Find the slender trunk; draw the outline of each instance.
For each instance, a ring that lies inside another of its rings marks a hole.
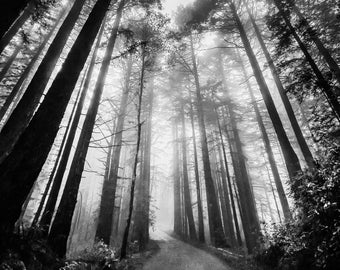
[[[28,77],[39,58],[46,46],[49,40],[55,31],[61,20],[64,16],[66,12],[66,9],[63,9],[63,10],[58,18],[55,23],[53,27],[49,32],[44,38],[44,40],[35,53],[35,54],[28,65],[25,69],[25,70],[21,75],[19,79],[4,103],[0,110],[0,121],[2,120],[16,96],[21,96],[19,92],[23,92],[22,91],[21,87],[25,81]]]
[[[286,15],[280,2],[276,0],[274,0],[274,2],[278,9],[280,14],[284,20],[291,33],[295,39],[304,55],[306,59],[310,65],[318,80],[318,85],[322,90],[331,106],[335,115],[338,119],[340,122],[340,104],[338,100],[331,87],[316,64],[309,52],[306,46],[301,39],[297,33],[295,29],[289,19]]]
[[[2,180],[2,188],[0,191],[0,210],[5,213],[0,222],[0,227],[5,231],[11,231],[14,225],[15,221],[20,215],[21,206],[25,200],[45,161],[52,146],[56,136],[66,108],[78,79],[80,73],[83,68],[111,0],[98,0],[91,12],[66,59],[62,68],[50,88],[42,103],[27,127],[10,154],[0,165],[0,177]],[[40,130],[44,130],[43,135]]]
[[[100,208],[99,212],[98,223],[96,233],[96,237],[103,240],[105,244],[110,244],[110,239],[112,228],[112,223],[113,217],[115,196],[117,183],[119,177],[118,175],[120,160],[122,145],[122,139],[125,119],[130,88],[130,79],[132,71],[132,55],[130,55],[127,64],[127,69],[125,77],[125,81],[122,95],[120,105],[115,133],[115,137],[113,145],[114,146],[112,154],[112,158],[109,177],[107,179],[103,184]]]
[[[35,111],[39,104],[39,102],[52,73],[65,45],[82,9],[85,0],[76,0],[73,6],[54,39],[34,76],[21,99],[3,127],[0,134],[0,162],[2,162],[6,156],[8,156],[20,136],[28,125]]]
[[[279,93],[289,119],[294,132],[298,143],[305,160],[309,168],[314,168],[315,166],[314,160],[311,152],[302,132],[297,120],[293,109],[288,97],[287,98],[286,92],[280,80],[278,72],[276,68],[268,50],[265,44],[260,31],[252,14],[247,5],[246,4],[248,14],[253,26],[254,30],[263,52],[265,56],[273,77]]]
[[[142,126],[141,117],[141,111],[143,92],[144,88],[145,62],[146,52],[145,48],[147,43],[145,42],[141,44],[142,48],[142,65],[141,70],[140,87],[138,95],[137,124],[137,137],[136,150],[134,162],[132,179],[131,184],[130,195],[129,210],[128,215],[127,222],[124,233],[122,242],[120,258],[121,260],[127,257],[127,251],[129,232],[130,228],[133,209],[134,204],[135,184],[137,176],[137,171],[139,151],[140,147],[141,133]]]
[[[190,240],[197,240],[196,230],[195,225],[193,214],[191,198],[189,183],[189,180],[187,164],[187,154],[186,129],[183,104],[181,106],[181,111],[182,135],[181,141],[182,147],[182,161],[183,175],[184,197],[184,204],[186,211],[186,215],[188,222],[189,230],[189,234]]]
[[[279,196],[284,216],[287,221],[291,219],[291,213],[289,207],[288,201],[283,187],[281,179],[271,146],[267,131],[264,124],[254,93],[252,88],[248,80],[246,80],[247,86],[250,95],[253,108],[255,112],[257,122],[261,132],[261,137],[266,150],[267,156],[269,162],[276,186]],[[247,79],[248,77],[247,73],[242,61],[240,61],[241,67],[245,78]]]
[[[232,1],[228,0],[232,12],[240,34],[243,44],[250,62],[256,79],[258,84],[269,114],[283,152],[288,172],[291,179],[298,174],[301,169],[298,158],[291,145],[288,138],[278,113],[275,106],[268,87],[264,78],[261,70],[254,53],[252,49],[248,38],[244,28],[240,19],[237,13],[236,7]]]
[[[9,43],[15,35],[24,24],[34,11],[36,7],[36,0],[30,0],[27,6],[21,14],[11,26],[5,34],[1,37],[0,42],[0,54],[2,53],[4,49]]]
[[[181,202],[180,195],[181,197],[180,184],[180,176],[179,161],[178,156],[179,158],[178,139],[178,126],[176,120],[173,120],[173,150],[173,180],[174,202],[174,232],[178,235],[182,234],[181,233],[181,207],[180,200]]]
[[[230,173],[228,167],[228,162],[223,138],[222,131],[217,111],[216,110],[217,117],[217,121],[219,132],[220,140],[223,154],[223,158],[226,171],[226,180],[227,178],[228,187],[224,186],[224,190],[227,191],[229,187],[231,205],[233,213],[233,217],[236,233],[237,238],[237,242],[239,246],[242,246],[242,242],[241,235],[239,227],[238,219],[236,209],[233,192],[231,181]],[[223,185],[226,185],[224,181]]]
[[[59,256],[63,256],[66,252],[66,248],[67,238],[69,234],[74,210],[77,201],[77,197],[82,174],[84,167],[87,153],[95,123],[97,113],[104,87],[106,77],[110,64],[113,51],[124,6],[125,0],[120,1],[116,16],[105,53],[101,66],[94,90],[94,93],[85,118],[79,139],[66,182],[62,197],[53,223],[48,238],[49,242]]]
[[[59,165],[57,170],[55,174],[53,184],[51,188],[50,194],[40,221],[41,226],[45,227],[45,232],[48,232],[49,227],[51,223],[53,215],[56,205],[60,189],[65,172],[76,134],[79,122],[89,87],[95,65],[97,54],[100,44],[104,29],[105,19],[104,19],[100,30],[99,31],[96,44],[92,55],[88,70],[86,74],[86,78],[82,92],[77,107],[67,139]]]
[[[223,230],[222,222],[220,214],[218,211],[218,204],[216,194],[214,188],[213,181],[210,164],[208,147],[203,108],[201,92],[195,56],[194,51],[192,36],[190,36],[191,57],[193,66],[193,73],[195,81],[197,102],[197,110],[198,120],[200,131],[201,142],[203,163],[205,179],[206,190],[208,209],[208,214],[211,226],[210,228],[211,236],[212,243],[216,246],[226,246],[226,241],[225,236]]]
[[[198,214],[198,236],[199,240],[203,243],[205,242],[204,228],[203,213],[202,202],[201,195],[200,180],[199,173],[198,160],[197,151],[196,134],[195,130],[194,117],[193,106],[191,102],[190,103],[190,115],[192,132],[193,138],[194,162],[195,178],[196,184],[197,204],[198,210],[197,208]]]

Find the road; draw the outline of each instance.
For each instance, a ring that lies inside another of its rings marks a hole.
[[[152,235],[152,238],[157,241],[161,249],[145,263],[142,269],[145,270],[233,270],[225,265],[221,260],[206,252],[200,249],[194,247],[181,241],[174,238],[165,233],[159,232]]]

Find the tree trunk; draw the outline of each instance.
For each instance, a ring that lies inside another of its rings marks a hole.
[[[0,83],[5,77],[5,76],[15,60],[17,56],[23,47],[23,41],[19,41],[19,44],[16,45],[14,50],[10,56],[6,61],[4,66],[1,70],[0,75]]]
[[[29,0],[15,0],[17,1],[9,0],[2,0],[1,7],[2,7],[1,11],[0,20],[0,38],[2,38],[5,34],[15,22],[20,15],[21,11],[25,9]]]
[[[198,214],[198,238],[203,244],[205,241],[204,228],[203,213],[200,183],[199,173],[198,162],[197,150],[196,135],[195,129],[194,118],[193,106],[191,102],[190,103],[190,114],[192,133],[193,137],[194,163],[195,175],[196,187]]]
[[[39,105],[39,102],[47,84],[65,45],[82,9],[85,0],[76,0],[73,6],[56,35],[39,67],[30,83],[20,101],[12,113],[3,127],[0,134],[0,162],[2,162],[6,156],[8,156],[20,136],[28,125],[36,109]]]
[[[89,145],[95,123],[97,113],[104,87],[106,77],[110,64],[112,55],[125,2],[125,0],[122,0],[119,5],[116,16],[105,53],[101,66],[94,90],[94,93],[85,118],[79,139],[66,182],[65,186],[55,218],[50,231],[48,239],[55,252],[60,256],[66,255],[66,248],[67,238],[69,234],[74,210],[76,204],[79,187]]]
[[[25,81],[35,65],[41,54],[45,48],[49,40],[55,31],[61,20],[64,16],[66,12],[66,9],[63,9],[63,10],[58,18],[55,23],[53,27],[49,32],[44,38],[44,40],[38,49],[23,73],[21,74],[19,79],[4,103],[0,110],[0,121],[2,120],[8,110],[14,99],[18,95],[20,88],[22,93],[22,91],[21,87]]]
[[[195,80],[197,103],[197,108],[198,120],[200,131],[201,142],[203,163],[205,179],[206,190],[208,209],[208,214],[210,221],[211,225],[210,230],[212,243],[216,246],[226,246],[226,241],[225,236],[223,230],[222,222],[220,214],[218,210],[218,204],[216,194],[214,188],[212,176],[211,171],[207,141],[203,108],[202,99],[198,74],[193,44],[192,37],[191,35],[190,38],[191,56],[193,67],[193,71]]]
[[[19,30],[25,23],[34,11],[36,6],[36,0],[28,0],[29,2],[25,9],[24,10],[21,14],[11,26],[5,34],[1,37],[0,42],[0,54],[2,53],[4,49],[9,43]]]
[[[174,201],[174,232],[178,235],[182,234],[181,233],[181,206],[180,201],[181,203],[180,179],[179,159],[178,138],[178,129],[177,120],[174,119],[172,124],[173,128],[173,179]]]
[[[274,2],[278,9],[280,14],[284,20],[291,33],[295,39],[309,64],[314,72],[318,80],[318,84],[323,91],[328,101],[332,108],[335,115],[338,119],[340,122],[340,104],[338,100],[331,87],[316,64],[309,52],[306,46],[301,39],[294,28],[289,19],[286,15],[282,7],[282,5],[279,1],[275,0],[274,1]]]
[[[286,94],[286,92],[281,82],[276,68],[268,50],[265,44],[260,31],[252,14],[247,5],[246,6],[247,10],[258,40],[265,56],[273,77],[279,93],[284,106],[286,111],[292,127],[300,148],[306,162],[309,168],[314,168],[315,166],[314,160],[308,145],[303,135],[300,127],[297,121],[294,111],[290,102]]]
[[[275,106],[269,90],[262,73],[254,53],[252,49],[246,33],[241,21],[237,13],[236,7],[232,1],[228,0],[235,21],[237,26],[245,49],[253,70],[256,80],[258,84],[269,114],[283,152],[285,161],[287,168],[289,176],[292,179],[301,169],[298,158],[291,145],[288,138],[278,113]]]
[[[53,215],[56,205],[60,189],[65,172],[76,134],[79,122],[89,87],[95,65],[97,54],[100,44],[104,29],[105,23],[105,19],[104,17],[103,22],[98,34],[97,40],[91,59],[88,70],[86,74],[86,78],[82,92],[77,107],[67,139],[59,165],[57,170],[55,174],[53,184],[51,188],[50,194],[40,221],[40,225],[44,227],[47,232],[51,223]]]
[[[137,137],[136,150],[133,168],[132,180],[131,183],[130,196],[129,209],[127,221],[123,237],[121,249],[120,259],[124,259],[127,255],[127,251],[129,232],[130,228],[133,209],[134,204],[135,184],[137,176],[137,171],[139,151],[140,147],[141,133],[142,126],[141,117],[141,111],[143,92],[144,88],[145,62],[146,52],[145,48],[146,46],[146,42],[141,44],[142,64],[141,70],[140,87],[138,95],[137,123]]]
[[[16,220],[20,214],[21,206],[25,200],[45,161],[52,146],[56,136],[66,108],[78,79],[80,73],[83,68],[106,12],[110,4],[111,0],[98,0],[88,18],[65,61],[63,67],[52,84],[44,100],[35,114],[29,125],[21,136],[10,155],[0,164],[0,177],[3,181],[0,193],[0,209],[4,214],[0,222],[0,227],[5,231],[11,231]]]
[[[72,109],[63,138],[59,148],[58,153],[48,180],[42,197],[40,201],[39,206],[35,214],[34,218],[32,222],[32,226],[35,226],[38,222],[41,215],[41,213],[45,204],[46,199],[53,181],[60,159],[61,159],[64,147],[67,140],[68,134],[69,131],[71,126],[72,120],[74,116],[79,99],[83,85],[86,76],[84,74],[83,81],[80,86],[77,96]]]
[[[145,130],[145,134],[144,153],[142,153],[143,159],[142,167],[142,171],[140,179],[140,189],[138,201],[136,197],[136,212],[134,228],[136,237],[139,243],[139,247],[140,251],[145,250],[149,237],[149,219],[150,185],[151,146],[152,132],[152,121],[153,109],[154,87],[154,83],[152,78],[149,86],[150,90],[148,101],[147,103],[149,106],[147,114],[147,122]]]
[[[115,137],[113,145],[112,159],[111,164],[109,177],[107,179],[103,184],[100,208],[99,212],[98,223],[96,233],[96,237],[103,240],[105,244],[110,244],[110,239],[112,228],[112,223],[113,217],[115,196],[117,183],[119,177],[118,174],[119,169],[120,159],[122,144],[122,139],[125,119],[130,88],[130,79],[132,71],[132,55],[131,53],[127,62],[127,68],[125,76],[125,81],[122,95],[120,105],[115,133]]]
[[[217,110],[216,109],[217,121],[221,145],[223,154],[223,158],[226,171],[226,179],[228,184],[228,188],[226,185],[225,180],[223,183],[225,192],[226,191],[227,191],[229,187],[231,205],[233,213],[234,222],[236,233],[237,238],[237,242],[239,246],[242,246],[242,242],[241,235],[239,227],[238,219],[236,209],[234,198],[231,181],[230,173],[228,167],[228,162],[224,143],[221,126],[220,123]],[[225,196],[227,197],[227,193]],[[231,148],[230,151],[232,151]]]
[[[283,187],[281,179],[276,162],[274,156],[268,135],[258,106],[256,100],[253,90],[248,80],[247,81],[248,76],[246,70],[244,66],[241,57],[240,59],[240,63],[242,71],[246,80],[248,90],[250,95],[253,108],[255,112],[257,122],[261,132],[261,137],[266,150],[267,156],[269,162],[279,196],[284,216],[287,221],[291,219],[291,213],[289,207],[288,201]]]
[[[184,197],[184,204],[186,215],[188,221],[189,233],[190,240],[192,240],[196,241],[197,239],[195,224],[193,214],[191,197],[189,184],[189,180],[187,164],[187,152],[186,129],[183,104],[182,103],[180,114],[181,114],[182,132],[181,145],[182,143],[182,161],[183,175]]]

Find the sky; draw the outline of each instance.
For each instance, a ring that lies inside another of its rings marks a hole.
[[[171,14],[171,13],[176,11],[177,7],[181,5],[185,6],[195,1],[193,0],[163,0],[163,5],[165,12]]]

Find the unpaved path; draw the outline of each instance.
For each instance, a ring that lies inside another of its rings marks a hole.
[[[152,238],[156,240],[160,247],[160,251],[159,251],[145,263],[142,269],[145,270],[232,270],[217,258],[210,254],[174,238],[165,233],[160,233],[158,232],[156,236],[155,234]]]

